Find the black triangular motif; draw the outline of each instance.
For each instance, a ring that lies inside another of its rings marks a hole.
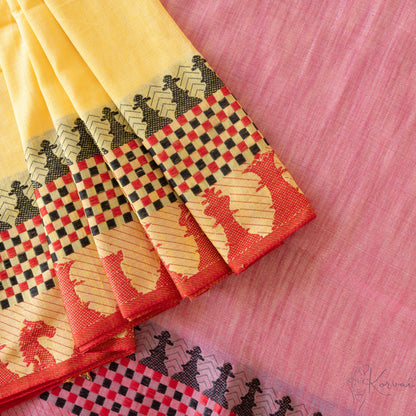
[[[45,154],[47,159],[44,167],[48,170],[45,180],[45,184],[49,183],[69,173],[68,165],[63,162],[63,158],[56,156],[53,150],[57,148],[57,144],[50,144],[50,141],[46,140],[43,140],[40,145],[41,149],[38,153],[38,155]]]
[[[129,142],[138,138],[138,136],[134,133],[126,130],[126,125],[120,123],[115,117],[120,112],[116,111],[112,111],[109,107],[104,107],[102,111],[103,117],[102,115],[101,121],[107,120],[110,125],[110,129],[109,134],[113,135],[113,140],[111,144],[111,149],[114,149],[123,145]]]
[[[256,406],[255,399],[255,393],[257,392],[262,393],[262,390],[260,388],[260,382],[258,378],[253,378],[255,379],[245,384],[250,388],[245,396],[241,397],[241,403],[235,406],[230,410],[239,416],[254,416],[252,408]]]
[[[79,117],[74,122],[75,126],[70,131],[74,132],[78,131],[79,135],[79,140],[77,144],[80,148],[80,152],[78,153],[76,159],[76,163],[87,159],[93,156],[100,154],[100,151],[85,124]]]
[[[292,411],[294,410],[290,403],[291,403],[291,400],[289,396],[285,396],[280,400],[275,400],[275,404],[279,405],[279,409],[274,413],[269,415],[272,416],[286,416],[287,412],[288,411]]]
[[[229,376],[233,378],[236,376],[232,372],[232,366],[230,363],[226,363],[221,367],[216,368],[220,371],[220,376],[213,382],[213,386],[209,389],[203,391],[203,394],[228,410],[228,402],[224,394],[229,391],[227,388],[227,380]]]
[[[14,208],[19,210],[19,213],[15,220],[15,225],[18,225],[40,214],[38,207],[32,205],[33,201],[26,196],[23,191],[24,189],[28,188],[28,185],[21,185],[21,181],[13,181],[11,185],[11,189],[8,196],[16,195],[17,200],[16,205]]]
[[[153,337],[159,340],[158,345],[154,348],[150,350],[150,356],[146,357],[139,361],[142,364],[164,375],[168,376],[168,371],[166,366],[164,362],[169,358],[166,355],[166,345],[174,346],[170,338],[170,333],[167,331],[162,331],[161,335],[156,335]]]
[[[201,73],[202,77],[202,82],[206,83],[206,87],[204,92],[205,98],[211,95],[220,89],[225,85],[220,78],[216,74],[206,63],[206,59],[199,55],[195,55],[192,59],[193,64],[192,69],[194,71],[198,69]]]
[[[176,118],[185,113],[192,108],[198,104],[202,101],[200,98],[189,95],[189,91],[183,89],[178,86],[176,82],[180,80],[180,78],[176,77],[175,78],[170,75],[165,75],[163,79],[164,87],[163,85],[163,90],[170,89],[172,93],[172,102],[176,103],[175,117]]]
[[[149,106],[148,101],[152,99],[149,97],[144,97],[140,94],[136,94],[134,98],[133,110],[141,109],[143,116],[142,121],[146,123],[145,137],[148,137],[155,133],[173,121],[171,118],[161,116],[159,113],[159,110],[156,110]]]
[[[199,373],[197,368],[198,360],[205,361],[201,354],[200,356],[201,350],[200,346],[196,346],[191,350],[186,350],[186,353],[190,355],[191,357],[188,362],[182,365],[183,371],[173,374],[172,378],[191,387],[199,392],[199,385],[197,377],[200,373]]]

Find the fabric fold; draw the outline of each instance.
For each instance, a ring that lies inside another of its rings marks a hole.
[[[162,261],[183,297],[194,297],[208,289],[215,283],[231,273],[228,267],[212,244],[199,227],[184,205],[179,199],[162,173],[142,144],[141,140],[133,131],[80,56],[45,5],[39,4],[35,10],[28,7],[24,12],[52,65],[58,78],[81,117],[85,122],[85,128],[90,131],[106,162],[153,244]],[[68,74],[68,69],[63,73],[60,69],[67,60],[67,67],[76,68]],[[60,50],[54,47],[55,40],[59,38]],[[48,22],[48,32],[46,33],[42,24]],[[83,95],[74,86],[82,87]],[[21,6],[26,6],[22,1]]]
[[[63,3],[58,0],[44,0],[46,4],[92,71],[145,145],[171,185],[220,254],[235,273],[239,273],[266,253],[282,243],[285,238],[315,217],[312,207],[247,114],[205,60],[186,38],[157,1],[149,1],[137,9],[125,0],[111,6],[111,19],[124,27],[109,33],[92,23],[99,20],[105,27],[110,15],[106,12],[110,2],[93,3],[80,0]],[[136,21],[148,21],[167,39],[158,46],[147,31],[133,30]],[[88,10],[86,19],[91,28],[86,37],[77,27],[75,17],[82,11]],[[105,65],[106,56],[111,56],[118,65]],[[104,54],[95,44],[107,45]],[[162,113],[164,105],[171,109]],[[19,0],[28,7],[30,2]],[[145,130],[139,123],[146,123]],[[134,54],[130,51],[141,51]]]
[[[255,125],[226,87],[223,87],[161,130],[144,140],[144,144],[161,168],[170,183],[234,272],[240,273],[262,256],[280,244],[288,236],[315,217],[314,211],[306,198]],[[165,85],[170,85],[171,81],[165,77]]]
[[[65,154],[60,147],[61,156],[57,156],[53,151],[58,148],[55,130],[17,27],[5,3],[2,16],[9,19],[0,34],[2,41],[6,39],[5,33],[7,29],[8,40],[13,46],[13,51],[6,55],[0,51],[0,61],[14,108],[15,117],[25,135],[23,138],[26,161],[29,171],[27,180],[32,184],[39,214],[32,222],[37,224],[43,239],[42,249],[36,248],[32,254],[33,258],[28,259],[26,254],[17,257],[21,263],[37,261],[37,254],[44,254],[47,260],[41,271],[39,280],[45,280],[48,271],[57,279],[76,347],[83,351],[111,337],[128,326],[117,307],[116,301],[104,273],[73,178],[65,161]],[[25,187],[15,182],[11,185],[23,202]],[[25,114],[23,108],[29,105],[37,110],[28,115]],[[18,201],[16,205],[20,211],[27,208]],[[16,224],[21,232],[26,231],[28,227],[23,228],[21,224]],[[40,157],[47,160],[43,163],[36,163]],[[107,329],[104,335],[102,330],[103,326]],[[45,284],[46,289],[53,286]],[[74,262],[78,264],[70,269]],[[20,86],[16,90],[13,86]]]
[[[312,207],[248,115],[199,52],[190,43],[157,0],[148,0],[138,5],[125,0],[116,1],[0,0],[0,54],[2,106],[1,144],[4,150],[0,180],[0,305],[1,309],[0,370],[0,409],[77,374],[133,351],[131,327],[177,304],[183,298],[194,298],[234,271],[238,274],[315,216]],[[82,14],[87,30],[79,30],[79,18]]]
[[[135,350],[135,346],[132,332],[124,333],[107,341],[86,353],[81,353],[75,346],[71,327],[62,301],[63,297],[57,282],[56,271],[52,265],[48,245],[40,216],[26,217],[33,212],[38,213],[35,208],[33,191],[22,148],[19,144],[19,135],[3,73],[0,71],[0,109],[2,116],[0,121],[1,141],[0,164],[8,172],[8,176],[3,175],[0,180],[0,192],[2,200],[1,212],[3,221],[0,236],[0,328],[0,411],[12,406],[68,379],[105,363],[115,357],[121,357]],[[34,209],[23,209],[28,204]]]
[[[76,112],[54,73],[45,55],[22,13],[19,13],[17,2],[9,1],[29,52],[34,70],[57,132],[57,145],[64,150],[66,160],[76,191],[69,194],[71,203],[79,200],[87,222],[87,227],[91,232],[91,237],[103,267],[98,268],[107,277],[123,318],[137,321],[143,316],[152,315],[177,304],[180,298],[174,285],[155,252],[141,225],[134,215],[128,202],[85,125]],[[53,194],[52,185],[47,184],[48,198]],[[66,230],[80,218],[65,224]],[[61,195],[56,195],[54,203],[60,199]],[[95,334],[94,339],[101,338]],[[67,305],[71,308],[72,302]]]

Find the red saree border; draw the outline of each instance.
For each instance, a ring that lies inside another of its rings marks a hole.
[[[299,211],[285,223],[265,237],[256,244],[247,248],[248,249],[229,261],[230,266],[237,275],[247,269],[252,264],[272,250],[277,247],[289,236],[316,217],[316,215],[312,207],[310,205]]]
[[[87,329],[91,341],[83,344],[77,348],[82,353],[88,353],[95,348],[105,344],[105,341],[109,338],[129,328],[140,324],[154,316],[177,305],[181,300],[176,298],[169,301],[163,300],[156,304],[152,311],[146,313],[134,319],[130,320],[127,318],[123,318],[120,312],[118,311],[103,320],[102,325]],[[103,332],[103,327],[106,322],[111,322],[114,328],[110,331]],[[75,333],[73,335],[75,343],[78,339]]]
[[[135,351],[134,338],[120,338],[118,339],[112,339],[107,342],[100,345],[95,351],[91,351],[86,354],[80,355],[78,354],[65,361],[43,370],[40,372],[30,374],[19,379],[19,383],[13,383],[9,386],[3,385],[0,394],[0,411],[3,411],[23,401],[36,396],[42,392],[80,374],[105,364],[112,360],[117,359],[132,353]]]
[[[190,279],[186,280],[180,284],[182,293],[189,299],[193,299],[207,291],[213,286],[233,273],[231,269],[222,261],[218,261],[195,275]],[[208,277],[213,275],[212,269],[216,270],[215,276],[212,281],[207,281]],[[205,286],[201,287],[202,283]]]

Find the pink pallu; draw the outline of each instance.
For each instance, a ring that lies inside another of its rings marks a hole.
[[[406,1],[300,2],[235,1],[205,5],[203,1],[179,3],[173,0],[163,2],[185,32],[206,55],[248,111],[258,119],[258,124],[308,195],[317,212],[317,219],[310,225],[314,232],[297,234],[274,254],[253,267],[247,280],[230,279],[192,305],[185,305],[155,320],[162,325],[174,324],[178,331],[213,346],[218,351],[227,351],[227,356],[257,370],[258,377],[265,383],[287,382],[301,398],[308,392],[314,396],[308,400],[325,415],[381,416],[387,414],[409,415],[415,413],[415,372],[413,360],[415,339],[415,231],[416,219],[413,207],[416,199],[414,162],[416,157],[415,132],[416,60],[414,53],[415,3]],[[191,314],[194,318],[191,325],[185,318]],[[220,308],[210,307],[213,299]],[[238,52],[243,44],[244,54]]]

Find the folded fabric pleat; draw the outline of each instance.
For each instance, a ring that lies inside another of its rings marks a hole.
[[[75,181],[75,176],[69,172],[69,167],[64,162],[65,150],[61,159],[52,151],[61,144],[55,141],[56,133],[53,127],[43,131],[44,126],[52,126],[52,119],[47,120],[48,111],[39,88],[16,24],[9,22],[8,29],[17,55],[0,58],[9,85],[19,85],[20,89],[14,92],[12,88],[10,93],[19,125],[29,124],[33,126],[31,135],[24,138],[27,152],[40,147],[37,153],[46,156],[45,186],[40,184],[41,175],[36,176],[35,182],[33,173],[38,173],[38,166],[33,163],[29,165],[29,175],[36,188],[34,192],[47,244],[46,252],[50,259],[49,266],[54,272],[60,288],[64,304],[76,346],[80,351],[84,351],[104,341],[128,326],[129,322],[124,319],[108,281],[85,214],[86,211],[79,196]],[[26,99],[28,95],[37,111],[32,117],[41,113],[45,124],[41,126],[32,118],[22,118],[20,108],[27,104]],[[152,297],[151,305],[159,313],[162,304],[166,307],[176,292],[172,283],[171,292],[157,304]],[[141,315],[153,314],[149,306],[139,305]],[[158,259],[154,258],[154,268],[157,277]],[[56,169],[59,162],[60,168]],[[135,316],[128,318],[139,318]]]
[[[82,247],[92,243],[85,216],[77,215],[80,226],[75,228],[73,237],[69,234],[64,235],[54,223],[58,220],[61,226],[66,222],[72,224],[71,213],[83,212],[82,205],[78,198],[71,198],[71,194],[77,194],[75,185],[69,172],[68,166],[52,152],[57,146],[54,142],[55,131],[44,101],[39,89],[25,49],[21,40],[17,25],[13,23],[9,14],[10,19],[0,34],[2,40],[7,40],[13,45],[12,52],[5,54],[6,49],[2,49],[0,57],[1,64],[13,105],[15,117],[21,129],[29,171],[29,180],[35,189],[34,194],[37,200],[42,202],[37,208],[47,244],[43,248],[50,259],[48,267],[52,269],[56,261],[69,253],[66,247],[70,247],[74,251],[78,251]],[[42,157],[46,157],[45,169],[38,172],[37,166],[30,163],[30,151],[35,152]],[[14,183],[14,192],[24,198],[24,186]],[[30,107],[37,109],[26,115],[23,108],[27,106],[27,96],[31,98]],[[85,322],[80,316],[80,328],[95,324],[92,318]],[[52,191],[58,192],[62,189],[66,190],[60,192],[61,196],[59,206],[55,202]],[[109,298],[105,303],[111,310],[115,304],[115,299]],[[54,189],[40,186],[42,175],[46,183],[53,185]],[[50,170],[51,159],[55,159],[59,162]],[[21,212],[24,208],[18,199],[16,206]],[[65,297],[65,286],[60,288]],[[7,8],[3,11],[6,20]],[[9,36],[5,36],[6,29]]]
[[[259,258],[280,244],[288,236],[315,217],[312,207],[259,131],[225,86],[162,129],[144,140],[144,144],[148,149],[173,187],[207,235],[235,273],[240,273]]]
[[[169,182],[223,258],[235,273],[241,272],[260,257],[278,245],[288,236],[315,216],[313,209],[248,115],[207,63],[186,39],[157,1],[146,2],[140,8],[134,7],[127,1],[121,1],[111,7],[111,20],[123,25],[110,33],[93,24],[93,20],[106,24],[110,17],[105,11],[105,2],[77,0],[63,3],[58,0],[45,0],[46,4],[84,59],[135,131],[140,137]],[[152,36],[145,30],[135,30],[135,22],[151,20],[153,28],[169,39],[156,47]],[[77,28],[75,16],[88,9],[86,25],[90,27],[87,36]],[[161,120],[161,109],[157,107],[161,97],[172,105],[169,116]],[[137,109],[141,112],[141,121],[146,123],[146,130],[139,127]],[[118,65],[104,65],[109,55]],[[106,45],[104,54],[97,44]],[[178,39],[173,48],[170,39]]]
[[[39,213],[33,202],[33,190],[19,138],[19,132],[16,124],[3,73],[0,71],[0,111],[2,115],[0,121],[1,141],[0,164],[9,173],[0,179],[0,190],[2,201],[2,210],[7,209],[7,223],[2,220],[0,236],[0,329],[0,411],[14,405],[68,379],[105,363],[113,357],[121,357],[135,350],[133,334],[129,331],[105,342],[85,353],[80,353],[75,344],[72,330],[64,305],[62,293],[57,283],[56,271],[53,267],[43,224],[39,215],[27,218],[28,213]],[[24,204],[30,205],[32,209],[22,210]],[[17,224],[10,227],[9,223]]]
[[[102,272],[104,278],[108,279],[119,309],[124,318],[137,322],[139,318],[153,314],[176,304],[180,298],[172,281],[158,258],[139,221],[135,219],[131,209],[112,173],[104,161],[92,137],[77,114],[65,117],[67,122],[72,121],[76,128],[68,129],[58,121],[68,114],[73,114],[75,110],[49,64],[45,55],[23,15],[16,10],[17,4],[13,4],[20,31],[25,41],[42,92],[58,133],[56,145],[63,149],[70,173],[66,186],[71,180],[74,190],[68,192],[68,200],[65,205],[78,202],[82,207],[79,218],[72,217],[70,222],[62,226],[68,234],[75,221],[86,220],[85,229],[91,231],[91,239],[97,252],[98,257],[102,264],[95,265],[94,273]],[[55,181],[35,191],[42,212],[44,198],[54,199],[46,205],[56,204],[58,200],[62,200],[62,188],[57,192]],[[72,311],[73,303],[68,301],[68,313],[80,327],[82,335],[86,333],[82,322],[79,322],[77,311]],[[90,337],[97,342],[101,338],[92,330]],[[73,141],[65,140],[69,133]],[[54,221],[53,230],[59,235]],[[90,285],[92,293],[95,285]],[[61,260],[56,256],[55,261]],[[85,279],[92,279],[87,275]],[[76,264],[71,270],[75,270]],[[74,152],[79,149],[79,153]]]
[[[61,82],[102,152],[104,160],[111,170],[154,246],[162,261],[183,297],[193,297],[201,293],[231,272],[220,255],[189,213],[185,205],[179,199],[166,179],[147,151],[142,145],[142,141],[132,130],[84,62],[45,5],[39,4],[34,14],[34,9],[23,10],[55,70]],[[60,68],[69,60],[67,66],[76,68],[71,75],[66,72],[62,75]],[[44,33],[44,27],[40,24],[49,18],[48,33]],[[85,99],[73,85],[78,85],[89,98]],[[53,46],[57,38],[61,40],[59,50]],[[50,36],[52,31],[56,36]],[[40,16],[39,9],[43,11]]]

